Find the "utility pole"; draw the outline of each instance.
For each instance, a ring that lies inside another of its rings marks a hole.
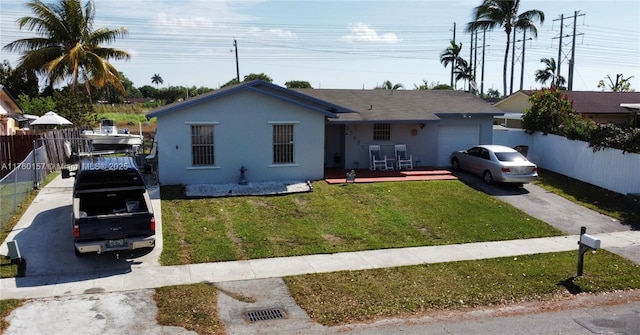
[[[477,64],[478,54],[477,56],[478,50],[478,33],[477,29],[474,29],[474,33],[475,35],[474,39],[475,39],[474,45],[476,46],[474,50],[474,59],[473,74],[474,80],[476,83],[477,84],[477,75],[476,77],[477,69]],[[476,91],[477,91],[477,85],[476,86]],[[478,94],[477,93],[477,92],[474,93]]]
[[[573,81],[574,75],[575,53],[575,39],[577,34],[576,33],[577,17],[579,16],[583,16],[586,14],[582,14],[578,15],[579,11],[574,11],[574,22],[573,29],[571,57],[569,61],[569,74],[567,83],[568,85],[567,87],[569,91],[572,91]]]
[[[238,59],[238,55],[237,42],[235,38],[234,41],[235,55],[236,63],[237,81],[237,83],[240,83],[239,64]]]
[[[457,63],[456,59],[454,59],[451,64],[451,71],[450,86],[455,89],[454,86],[454,70]],[[453,26],[453,43],[452,47],[454,47],[456,44],[456,24],[454,21]]]
[[[557,76],[558,78],[561,74],[562,53],[562,41],[563,37],[572,37],[571,55],[569,61],[569,66],[567,82],[567,88],[570,92],[572,90],[573,82],[575,59],[575,36],[584,34],[576,32],[577,24],[577,19],[579,16],[583,16],[586,14],[579,14],[579,11],[574,11],[574,15],[570,17],[566,17],[567,19],[572,18],[574,19],[573,26],[573,31],[571,34],[563,35],[564,19],[564,15],[562,14],[559,19],[553,21],[560,21],[560,35],[556,38],[559,38],[559,47],[557,65]]]
[[[485,59],[486,33],[486,29],[484,29],[483,32],[483,40],[482,57],[482,61],[481,84],[481,92],[480,96],[483,97],[484,95],[484,89],[483,91],[484,85],[484,71]]]
[[[472,31],[470,35],[470,59],[469,64],[470,68],[469,69],[472,74],[473,72],[474,66],[474,62],[473,53],[474,47],[473,38],[474,32]],[[472,80],[469,80],[469,85],[468,89],[470,93],[472,90]]]
[[[527,39],[526,36],[526,29],[524,29],[523,32],[523,37],[522,41],[523,43],[522,48],[521,67],[520,87],[520,90],[523,90],[524,67],[525,65],[525,47]],[[529,38],[530,41],[533,38]]]
[[[514,26],[513,30],[512,49],[511,71],[510,84],[510,96],[513,92],[513,87],[514,73],[515,57],[515,53],[516,47],[515,49],[516,43],[516,30],[517,30]],[[505,94],[506,96],[506,91]]]
[[[560,68],[561,70],[561,64],[562,60],[561,55],[562,57],[561,51],[562,53],[562,48],[563,28],[563,22],[564,18],[563,14],[561,14],[560,19],[560,30],[559,43],[558,58],[556,64],[557,62],[556,75],[558,77],[560,77],[561,73]],[[553,20],[556,21],[558,20]]]

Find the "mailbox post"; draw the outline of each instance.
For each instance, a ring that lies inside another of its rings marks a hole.
[[[583,271],[584,255],[587,251],[592,250],[596,250],[600,247],[601,241],[593,236],[586,234],[586,227],[581,227],[580,238],[578,242],[579,248],[578,262],[577,273],[577,277],[583,276]]]

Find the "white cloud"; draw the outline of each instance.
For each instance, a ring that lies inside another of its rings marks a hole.
[[[264,35],[284,38],[296,38],[297,35],[293,32],[288,30],[276,29],[262,29],[258,27],[251,27],[248,32],[250,34],[254,36],[266,36]]]
[[[398,43],[401,41],[395,33],[388,33],[380,34],[374,29],[370,27],[370,25],[363,23],[359,23],[350,25],[350,34],[343,36],[344,39],[350,41],[378,42],[394,44]]]
[[[181,33],[185,31],[196,29],[207,28],[213,27],[214,23],[208,18],[202,16],[188,17],[180,17],[174,18],[170,17],[165,13],[160,13],[154,16],[153,24],[155,28],[165,32],[176,33]]]

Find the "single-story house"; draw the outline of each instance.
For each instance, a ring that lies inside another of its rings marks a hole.
[[[7,90],[4,86],[0,85],[0,135],[14,135],[17,129],[19,129],[19,125],[16,119],[20,119],[23,115],[22,110],[15,100]]]
[[[562,92],[573,105],[573,109],[584,116],[591,119],[597,123],[613,123],[617,124],[629,122],[636,116],[637,111],[632,108],[625,107],[640,103],[640,92],[613,92],[591,91],[564,91]],[[521,115],[525,110],[530,108],[529,98],[534,91],[528,90],[523,90],[514,93],[493,105],[505,113],[505,114],[496,117],[496,123],[501,124],[509,128],[521,128],[521,123],[515,115],[519,114],[521,120]]]
[[[156,132],[159,181],[163,184],[210,184],[238,182],[241,168],[246,169],[245,176],[249,182],[284,180],[318,180],[323,178],[325,168],[331,167],[348,169],[369,168],[369,145],[380,145],[384,154],[394,157],[394,144],[405,144],[414,161],[414,166],[448,166],[450,153],[475,145],[492,143],[494,116],[503,113],[474,95],[466,92],[447,90],[397,90],[289,89],[263,81],[257,80],[218,90],[186,100],[154,109],[147,114],[147,118],[157,117],[157,128]]]

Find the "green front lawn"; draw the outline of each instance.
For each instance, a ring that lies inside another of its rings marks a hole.
[[[258,196],[198,199],[183,199],[180,187],[162,187],[163,244],[161,264],[168,265],[341,252],[388,248],[436,245],[529,238],[561,235],[560,231],[491,196],[472,189],[459,181],[437,181],[331,185],[319,180],[313,184],[314,192],[281,196]]]

